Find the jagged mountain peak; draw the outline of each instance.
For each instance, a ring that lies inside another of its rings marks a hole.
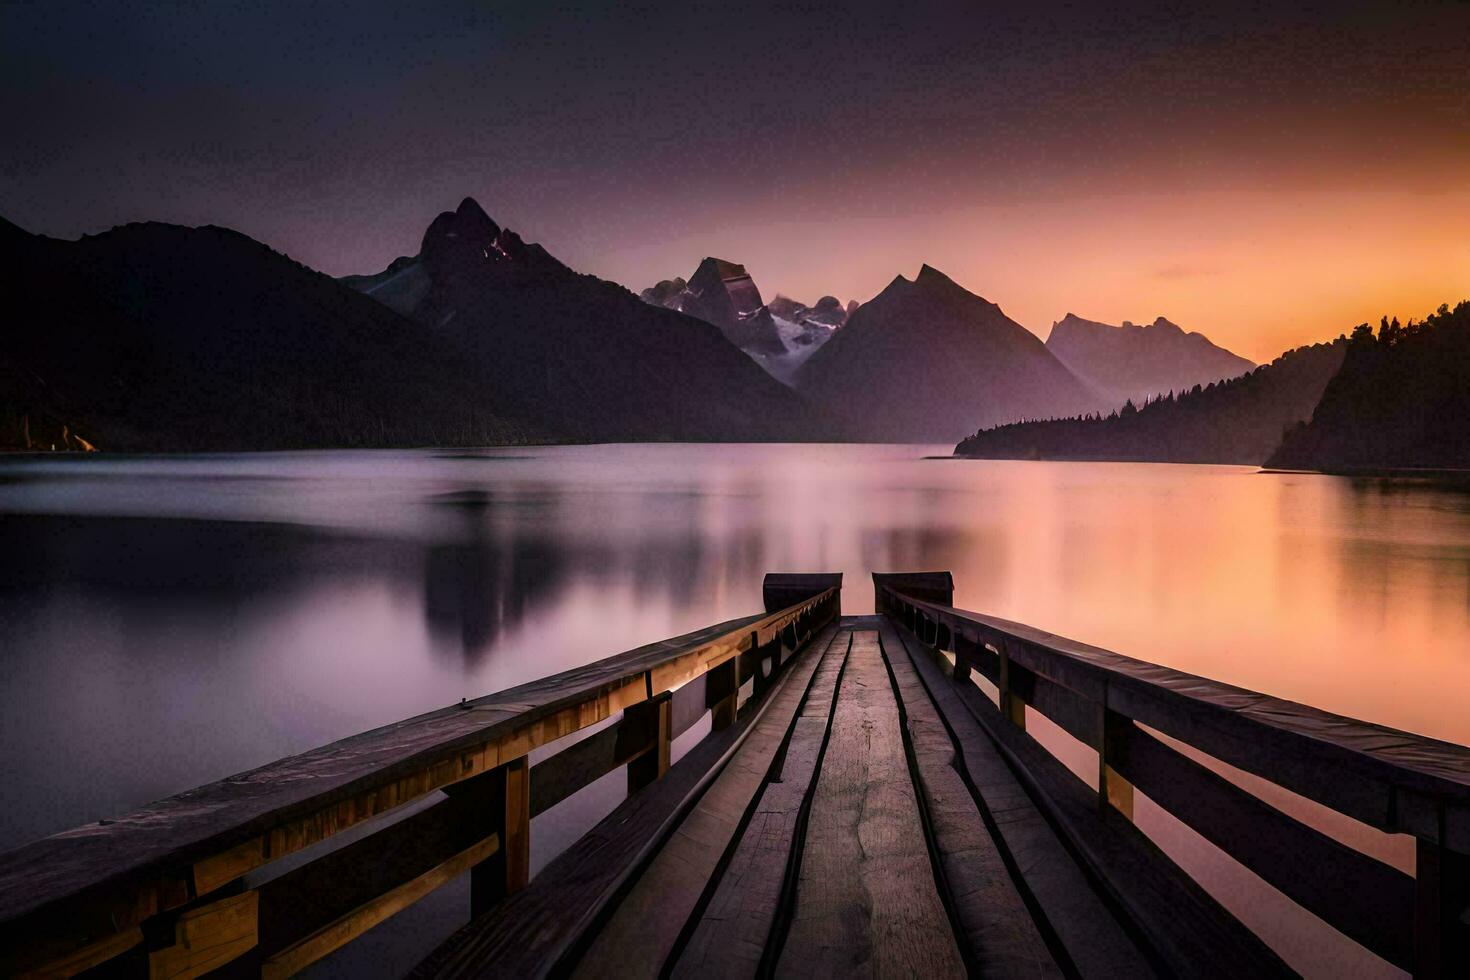
[[[711,273],[723,279],[745,277],[749,275],[746,269],[742,264],[711,256],[707,256],[700,263],[696,271],[696,277],[702,272]]]
[[[953,286],[957,285],[950,277],[924,262],[921,267],[914,281],[916,285],[930,285],[937,286],[946,285]]]

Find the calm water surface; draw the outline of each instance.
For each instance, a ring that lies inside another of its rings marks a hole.
[[[627,445],[475,451],[398,451],[73,459],[0,459],[0,735],[7,805],[0,808],[0,848],[93,819],[398,718],[512,685],[758,608],[766,570],[838,570],[845,573],[844,611],[872,611],[871,571],[945,568],[955,572],[956,603],[1214,678],[1432,736],[1470,742],[1470,492],[1425,482],[1261,474],[1247,467],[924,460],[948,447]]]

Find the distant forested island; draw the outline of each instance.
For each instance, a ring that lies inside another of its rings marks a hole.
[[[1309,418],[1327,385],[1341,365],[1349,342],[1344,337],[1335,341],[1294,349],[1238,378],[1165,394],[1138,407],[1130,400],[1121,409],[1108,414],[1094,413],[1068,418],[1019,422],[983,430],[959,443],[955,455],[983,458],[1262,464],[1280,442],[1285,428]]]
[[[1337,471],[1470,467],[1470,301],[1462,301],[1451,310],[1446,304],[1420,322],[1382,319],[1376,336],[1366,323],[1352,333],[1341,369],[1328,384],[1311,419],[1291,428],[1267,462],[1269,467]]]

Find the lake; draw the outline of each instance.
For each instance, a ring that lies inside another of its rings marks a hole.
[[[360,451],[153,457],[0,457],[0,734],[8,806],[0,808],[0,847],[8,847],[393,720],[506,687],[717,621],[757,611],[765,571],[843,571],[845,613],[872,611],[871,571],[951,569],[958,606],[1021,621],[1133,656],[1430,736],[1470,744],[1470,490],[1440,482],[1259,473],[1254,467],[938,460],[950,447],[791,445],[612,445],[471,451]]]

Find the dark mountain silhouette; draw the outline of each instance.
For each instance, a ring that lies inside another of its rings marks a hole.
[[[194,229],[156,223],[128,225],[70,243],[34,235],[0,222],[0,263],[8,277],[0,366],[0,445],[16,448],[98,448],[111,450],[242,449],[442,443],[485,443],[544,437],[545,432],[506,415],[459,368],[451,351],[426,342],[420,331],[400,315],[236,232],[212,226]]]
[[[1129,399],[1139,402],[1168,392],[1187,390],[1194,386],[1241,376],[1257,365],[1218,346],[1198,332],[1187,332],[1161,316],[1151,324],[1140,326],[1127,321],[1118,326],[1087,320],[1070,313],[1053,325],[1045,346],[1067,367],[1118,407]]]
[[[797,373],[797,386],[822,403],[849,412],[849,423],[865,438],[877,440],[954,442],[976,427],[1023,418],[1069,415],[1099,407],[1099,399],[1046,349],[1041,340],[1005,315],[998,306],[965,290],[926,264],[913,282],[899,276],[875,298],[859,307],[839,331]]]
[[[1310,416],[1327,384],[1340,367],[1348,341],[1341,337],[1334,342],[1295,349],[1239,378],[1196,387],[1177,395],[1172,392],[1139,408],[1131,402],[1109,415],[1012,424],[981,431],[959,443],[955,455],[982,458],[1096,460],[1261,464],[1279,443],[1286,428]]]
[[[684,312],[718,327],[726,337],[779,380],[789,383],[798,367],[845,322],[848,313],[835,297],[825,296],[813,308],[778,294],[769,304],[763,303],[760,291],[743,265],[712,257],[704,259],[689,280],[678,277],[660,282],[639,294],[644,303]]]
[[[346,283],[417,321],[424,336],[442,339],[463,350],[477,380],[523,416],[567,438],[597,440],[747,440],[808,438],[819,432],[804,400],[765,373],[711,325],[675,311],[650,305],[619,285],[572,271],[540,247],[499,226],[470,198],[455,211],[440,214],[426,231],[419,256],[399,259],[378,275],[350,277]]]
[[[1421,322],[1401,326],[1397,319],[1382,321],[1376,338],[1366,323],[1353,332],[1341,370],[1328,384],[1310,420],[1293,428],[1267,462],[1270,467],[1343,471],[1406,468],[1470,468],[1470,301],[1462,301],[1452,311],[1445,305]]]

